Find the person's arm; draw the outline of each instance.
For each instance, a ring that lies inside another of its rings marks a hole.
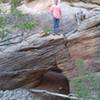
[[[51,7],[50,10],[51,13],[53,13],[53,7]]]
[[[60,16],[62,16],[62,13],[61,8],[59,8]]]

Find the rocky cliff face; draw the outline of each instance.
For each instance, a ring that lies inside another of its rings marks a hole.
[[[80,60],[83,60],[83,64],[81,65],[85,68],[83,68],[85,71],[86,73],[86,69],[88,72],[89,70],[94,72],[96,71],[100,71],[99,64],[99,58],[100,60],[99,53],[99,45],[100,29],[100,15],[97,15],[92,17],[88,19],[87,19],[79,26],[78,30],[79,31],[74,34],[68,37],[68,46],[72,59],[73,57],[74,62],[78,63],[80,58]]]
[[[39,35],[34,35],[28,38],[24,41],[26,42],[30,41],[30,43],[26,45],[25,45],[23,41],[22,45],[16,45],[18,49],[14,50],[13,47],[8,47],[7,50],[13,50],[11,51],[7,51],[5,50],[3,54],[0,55],[0,85],[1,89],[5,88],[13,88],[17,87],[22,86],[31,82],[35,82],[34,85],[40,81],[38,81],[42,76],[43,74],[49,70],[57,69],[57,68],[61,69],[65,76],[70,80],[78,75],[79,75],[80,71],[79,72],[77,66],[84,66],[82,67],[86,73],[91,72],[91,71],[94,72],[100,71],[99,64],[99,44],[100,24],[100,16],[99,14],[97,15],[85,20],[79,27],[77,32],[72,34],[72,35],[66,37],[56,36],[52,36],[50,35],[46,37],[39,37]],[[7,83],[9,84],[5,85],[7,81]],[[82,63],[82,65],[79,64]]]
[[[89,3],[97,4],[100,5],[100,1],[98,0],[81,0],[81,1]]]
[[[63,31],[60,33],[64,35],[62,36],[54,36],[50,35],[43,37],[38,33],[36,34],[31,34],[24,38],[23,41],[19,42],[15,44],[6,45],[6,41],[0,41],[0,70],[0,89],[6,90],[7,89],[12,89],[21,87],[25,87],[25,88],[29,87],[33,88],[34,87],[42,89],[46,89],[53,90],[59,92],[59,87],[66,87],[64,91],[67,91],[67,95],[69,92],[69,87],[68,80],[70,81],[69,82],[75,78],[76,78],[82,74],[84,75],[88,73],[95,73],[100,71],[100,45],[99,41],[100,37],[100,11],[98,10],[99,11],[94,13],[90,12],[89,12],[86,19],[82,22],[80,26],[77,26],[77,25],[73,16],[68,18],[65,17],[69,15],[64,14],[66,15],[62,21],[62,27]],[[16,36],[13,40],[11,37],[11,41],[13,41],[20,40],[21,36],[17,37]],[[64,84],[60,83],[59,82],[58,86],[55,84],[60,81],[64,81]],[[54,87],[52,87],[52,80],[54,83]],[[60,75],[62,71],[63,75]],[[60,74],[56,73],[59,72]],[[50,83],[47,82],[48,80]],[[56,87],[58,88],[54,89]],[[49,74],[46,73],[48,72]],[[65,80],[68,79],[67,81]],[[62,92],[61,90],[60,93]]]
[[[98,0],[67,0],[65,1],[72,2],[79,2],[79,1],[87,3],[97,4],[100,5],[100,1]]]

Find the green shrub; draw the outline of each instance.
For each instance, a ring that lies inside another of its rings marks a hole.
[[[31,30],[35,28],[37,24],[36,21],[25,21],[27,22],[20,23],[16,25],[16,27],[22,29],[27,30]]]
[[[45,34],[45,36],[49,34],[51,31],[51,29],[47,26],[45,26],[43,30],[43,31]]]
[[[4,17],[0,17],[0,28],[4,27],[6,23],[6,19]]]
[[[13,15],[20,17],[21,16],[23,16],[26,15],[21,12],[23,11],[20,11],[14,8],[11,13]]]
[[[8,29],[4,28],[0,28],[0,38],[1,40],[8,36]]]
[[[75,61],[75,65],[78,67],[80,67],[84,66],[84,60],[80,58]]]
[[[6,37],[7,37],[8,33],[8,29],[6,27],[6,18],[4,17],[0,17],[0,39],[2,39]]]
[[[5,3],[10,2],[10,0],[0,0],[0,3]]]
[[[98,97],[99,99],[98,95],[99,97],[100,93],[99,94],[98,89],[100,89],[100,80],[99,82],[100,78],[100,73],[99,76],[96,74],[91,74],[93,73],[85,69],[86,64],[84,60],[85,59],[80,58],[78,59],[76,59],[75,64],[78,70],[79,77],[76,78],[71,81],[71,83],[74,88],[74,90],[75,94],[76,94],[80,97],[85,98],[82,100],[89,100],[89,98],[92,100],[99,100]],[[95,95],[92,95],[93,92],[95,92]]]
[[[96,73],[92,74],[94,73],[86,75],[80,77],[80,76],[76,78],[74,78],[74,79],[70,81],[71,86],[72,86],[74,91],[73,92],[79,96],[77,97],[81,97],[85,99],[82,100],[99,100],[100,96],[100,73],[98,73],[100,72]],[[92,95],[93,92],[95,92],[95,95]]]
[[[85,69],[85,63],[84,59],[80,58],[75,60],[75,64],[77,68],[79,76],[80,75],[81,76],[87,73],[88,73]]]
[[[49,27],[45,26],[44,29],[44,33],[49,33],[51,30]]]
[[[4,1],[5,0],[0,0],[0,3],[3,3]]]
[[[19,6],[20,5],[22,0],[11,0],[11,11],[12,13],[14,9],[15,10],[17,6]]]
[[[11,5],[15,6],[16,7],[20,5],[22,0],[11,0]]]

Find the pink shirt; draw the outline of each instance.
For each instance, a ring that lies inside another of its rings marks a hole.
[[[51,12],[53,16],[54,17],[60,19],[61,17],[61,10],[59,6],[55,5],[51,7]]]

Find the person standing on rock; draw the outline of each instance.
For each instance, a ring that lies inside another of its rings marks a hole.
[[[53,17],[53,32],[54,34],[58,34],[60,30],[60,25],[61,13],[61,9],[59,5],[59,0],[55,0],[54,4],[51,8],[51,13]]]

